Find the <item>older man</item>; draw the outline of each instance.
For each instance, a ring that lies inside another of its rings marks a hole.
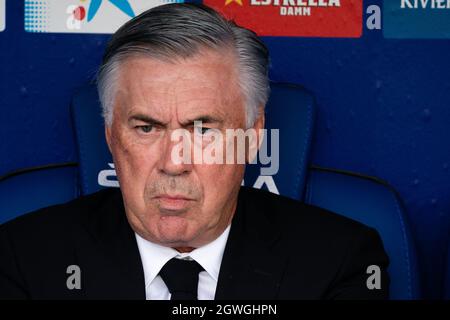
[[[241,187],[245,165],[237,160],[242,154],[249,163],[261,140],[259,134],[242,149],[232,144],[237,138],[225,136],[227,130],[260,132],[264,125],[264,107],[269,94],[267,49],[254,33],[227,20],[211,9],[201,5],[171,4],[151,9],[126,24],[114,34],[106,50],[98,78],[98,89],[104,112],[107,143],[112,153],[121,188],[105,190],[63,205],[46,208],[3,225],[0,229],[0,296],[10,298],[62,298],[209,299],[319,299],[386,298],[388,293],[387,257],[376,231],[333,213],[267,192]],[[234,161],[192,161],[186,155],[206,150],[215,145],[213,154]],[[378,280],[372,284],[367,269],[378,271]]]

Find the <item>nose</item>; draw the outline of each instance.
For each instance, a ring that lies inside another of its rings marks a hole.
[[[159,172],[168,175],[172,176],[185,175],[192,171],[192,161],[186,161],[191,159],[189,155],[189,157],[182,157],[187,153],[191,152],[190,138],[189,140],[188,137],[184,137],[179,140],[175,139],[172,139],[171,132],[169,129],[165,134],[161,142],[160,155],[158,163],[158,168]]]

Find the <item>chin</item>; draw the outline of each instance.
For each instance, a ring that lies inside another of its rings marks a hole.
[[[170,217],[165,216],[160,218],[157,227],[158,240],[162,243],[167,244],[171,246],[177,245],[186,245],[190,243],[195,237],[195,232],[193,232],[192,227],[187,219],[179,217],[170,216]]]

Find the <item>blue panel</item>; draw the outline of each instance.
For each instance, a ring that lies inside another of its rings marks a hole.
[[[384,21],[383,26],[383,33],[386,38],[407,38],[438,39],[450,39],[450,2],[446,0],[383,0],[383,17]]]
[[[7,26],[4,32],[0,32],[0,115],[0,175],[17,169],[46,164],[76,161],[76,155],[69,114],[70,101],[75,89],[93,78],[102,55],[105,43],[109,36],[101,35],[59,34],[33,33],[24,31],[24,1],[7,0],[6,11]]]

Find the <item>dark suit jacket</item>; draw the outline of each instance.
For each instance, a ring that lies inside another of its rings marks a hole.
[[[242,187],[239,194],[238,203],[222,261],[215,299],[360,299],[387,298],[389,281],[386,271],[388,260],[381,241],[376,231],[359,223],[322,209],[264,191]],[[140,256],[134,234],[126,218],[120,189],[108,189],[61,205],[53,206],[18,218],[0,226],[0,298],[65,299],[145,299],[144,276]],[[381,289],[368,290],[366,283],[368,276],[366,270],[369,265],[378,265],[381,269]],[[81,289],[68,290],[66,283],[68,276],[67,267],[71,265],[79,265],[81,272]]]

